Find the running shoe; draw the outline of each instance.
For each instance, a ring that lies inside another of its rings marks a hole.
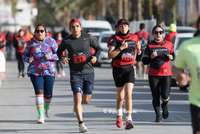
[[[145,79],[147,79],[147,77],[145,73],[142,78]]]
[[[138,77],[141,77],[142,75],[142,70],[143,70],[141,66],[138,71]]]
[[[37,124],[44,124],[44,116],[43,115],[39,115],[38,119]]]
[[[79,131],[80,133],[84,133],[87,132],[87,127],[83,124],[85,123],[83,123],[79,125]]]
[[[116,115],[116,125],[119,129],[120,128],[123,126],[122,116],[124,115],[118,115],[120,116]]]
[[[76,117],[76,113],[73,106],[73,113]]]
[[[25,76],[24,72],[23,74],[22,72],[22,78],[26,77]]]
[[[65,74],[65,71],[63,69],[62,71],[62,75],[64,78]]]
[[[59,72],[57,76],[60,77],[61,77],[60,73]]]
[[[22,78],[21,74],[19,72],[18,78]]]
[[[49,109],[45,109],[45,114],[47,118],[50,118],[51,116],[50,107]]]
[[[156,118],[155,122],[162,122],[162,117],[160,116],[156,116]]]
[[[166,105],[164,108],[162,106],[163,111],[162,116],[164,119],[167,119],[169,115],[169,113]]]
[[[126,124],[125,129],[132,129],[134,126],[133,122],[129,120],[130,121],[126,121]]]

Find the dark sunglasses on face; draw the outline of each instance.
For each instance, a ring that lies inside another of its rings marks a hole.
[[[165,33],[163,32],[165,31],[154,31],[154,33],[158,35],[158,33],[161,34]]]
[[[43,30],[36,30],[36,33],[40,33],[39,32],[43,33],[45,31]]]

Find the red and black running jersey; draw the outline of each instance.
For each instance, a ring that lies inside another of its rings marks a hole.
[[[14,41],[14,47],[16,48],[16,52],[23,53],[25,49],[25,44],[27,43],[27,39],[24,35],[23,37],[15,36],[14,39],[13,43]],[[20,44],[22,45],[18,46],[18,42],[22,43]]]
[[[3,44],[6,40],[4,36],[1,34],[0,35],[0,51],[4,52],[2,51],[4,50],[2,50],[4,46]]]
[[[130,33],[125,36],[121,36],[118,34],[113,36],[113,37],[110,42],[110,46],[114,46],[115,48],[115,50],[119,48],[124,40],[128,43],[128,47],[120,52],[114,59],[113,57],[113,66],[121,68],[126,68],[134,65],[135,63],[134,61],[135,59],[136,45],[139,41],[138,36],[134,34]]]
[[[166,40],[171,41],[173,37],[177,34],[178,34],[177,30],[176,32],[170,32],[170,33],[166,35],[164,39]]]
[[[170,76],[172,75],[171,70],[169,59],[167,55],[171,54],[173,57],[174,60],[174,54],[173,45],[170,41],[166,41],[164,40],[160,42],[157,42],[153,41],[149,44],[148,44],[144,52],[145,55],[144,56],[142,60],[144,64],[149,64],[150,62],[150,67],[148,73],[148,75],[157,76]],[[155,51],[157,51],[157,56],[153,59],[151,59],[151,54]]]

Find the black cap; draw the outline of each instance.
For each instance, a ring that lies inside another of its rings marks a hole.
[[[22,29],[20,29],[18,32],[25,31]]]
[[[119,25],[124,24],[130,25],[129,24],[128,20],[124,19],[120,19],[117,23],[117,26],[121,26]]]

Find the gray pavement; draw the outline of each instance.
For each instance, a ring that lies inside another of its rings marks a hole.
[[[90,103],[83,106],[84,114],[83,113],[84,122],[88,129],[88,134],[117,134],[115,133],[137,134],[192,134],[191,121],[189,108],[189,104],[186,91],[181,91],[176,87],[172,87],[171,94],[171,98],[168,106],[170,114],[169,118],[160,123],[155,123],[155,114],[151,102],[151,95],[147,80],[137,78],[135,84],[133,92],[133,120],[135,127],[131,130],[124,130],[125,122],[123,128],[117,128],[115,125],[116,91],[112,77],[111,67],[107,65],[104,65],[100,68],[95,68],[95,89]],[[0,88],[0,133],[5,134],[19,133],[20,134],[42,134],[51,133],[49,134],[65,133],[70,134],[79,132],[77,118],[72,114],[73,102],[73,96],[70,88],[68,67],[66,64],[65,69],[67,75],[66,77],[56,78],[53,98],[51,105],[52,118],[45,118],[45,124],[36,124],[38,116],[35,104],[34,91],[31,83],[28,77],[22,78],[21,79],[17,78],[18,73],[17,68],[17,62],[13,60],[14,61],[8,61],[6,65],[6,78],[3,82]],[[123,119],[125,121],[125,113]]]

